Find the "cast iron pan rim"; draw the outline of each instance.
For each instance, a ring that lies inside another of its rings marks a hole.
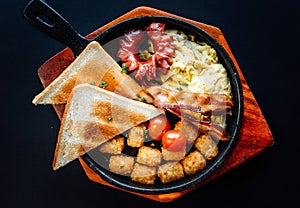
[[[131,18],[120,22],[109,28],[100,33],[94,40],[97,40],[101,44],[101,39],[106,35],[112,33],[117,29],[123,25],[131,25],[135,22],[139,22],[140,20],[155,21],[170,22],[181,25],[194,31],[198,34],[200,34],[202,38],[205,38],[210,45],[215,48],[218,54],[221,55],[226,65],[226,69],[231,77],[231,85],[236,87],[231,89],[235,91],[237,102],[233,104],[235,104],[235,106],[237,114],[235,118],[236,122],[232,124],[233,131],[230,140],[226,141],[227,145],[223,152],[218,155],[218,159],[214,161],[211,167],[205,170],[201,175],[189,180],[171,187],[167,184],[162,184],[161,187],[157,188],[145,185],[142,187],[133,186],[122,182],[113,178],[108,174],[107,174],[94,164],[94,162],[87,153],[81,157],[87,165],[94,171],[103,179],[107,182],[123,189],[140,193],[151,194],[160,194],[181,191],[196,186],[214,172],[223,162],[230,152],[237,141],[242,122],[244,106],[243,97],[242,87],[240,79],[237,70],[230,57],[224,48],[211,36],[206,32],[200,28],[192,24],[185,21],[170,17],[162,16],[138,16],[140,17]]]

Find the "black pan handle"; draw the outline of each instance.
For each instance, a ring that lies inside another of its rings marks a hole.
[[[62,16],[43,0],[33,0],[29,2],[24,11],[24,15],[27,20],[38,29],[52,38],[62,43],[70,48],[73,52],[75,56],[78,56],[83,49],[87,46],[90,41],[82,36],[77,32],[73,28]]]

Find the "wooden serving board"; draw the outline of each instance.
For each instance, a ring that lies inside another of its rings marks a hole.
[[[213,26],[205,24],[149,7],[138,7],[123,15],[98,29],[85,37],[91,39],[96,36],[101,32],[119,22],[131,18],[141,16],[170,16],[187,21],[201,28],[217,40],[224,48],[230,56],[234,63],[238,71],[242,84],[244,99],[244,116],[238,140],[231,153],[217,170],[209,177],[197,186],[192,189],[189,189],[179,192],[164,194],[158,194],[154,195],[150,194],[142,194],[123,190],[131,193],[161,202],[168,202],[173,200],[212,180],[234,168],[244,163],[251,158],[257,155],[267,148],[271,146],[274,142],[273,138],[267,123],[243,75],[241,70],[230,49],[221,30]],[[44,87],[48,85],[75,59],[72,52],[69,48],[66,48],[45,62],[38,70],[39,77]],[[121,189],[113,185],[108,183],[87,166],[83,160],[79,158],[81,164],[89,179],[100,184],[119,189]],[[64,109],[64,105],[53,105],[54,108],[59,118],[61,119]]]

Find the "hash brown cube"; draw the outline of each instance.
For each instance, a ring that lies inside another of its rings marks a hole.
[[[137,163],[135,163],[134,167],[131,174],[131,180],[137,182],[144,184],[150,185],[154,184],[156,177],[156,167],[152,167],[144,165]]]
[[[110,157],[109,161],[109,165],[110,171],[111,171],[118,174],[125,175],[130,174],[132,171],[134,164],[134,158],[129,156],[121,155],[114,155]]]
[[[137,156],[137,162],[138,162],[145,165],[152,166],[158,166],[161,162],[162,158],[162,154],[161,153],[158,149],[146,146],[143,146],[139,148]]]
[[[143,146],[144,142],[146,126],[144,124],[140,124],[142,125],[139,125],[130,129],[128,132],[127,145],[131,147],[135,147],[135,148]]]
[[[184,173],[182,165],[178,162],[168,162],[158,167],[158,176],[160,179],[162,183],[166,183],[180,179],[184,177]]]
[[[199,130],[191,123],[184,119],[182,119],[175,124],[174,129],[176,130],[180,130],[185,136],[188,144],[190,144],[194,142],[197,138],[199,134]]]
[[[170,151],[166,149],[162,146],[161,149],[163,159],[167,161],[178,161],[184,158],[186,153],[186,148],[181,149],[183,150],[178,151],[174,152],[176,151]]]
[[[218,148],[217,145],[210,135],[206,134],[202,134],[204,135],[200,135],[196,140],[194,144],[197,149],[202,153],[207,160],[210,160],[216,156],[217,156],[218,152]]]
[[[124,148],[124,137],[125,136],[119,135],[104,143],[99,147],[99,151],[104,153],[115,154],[121,154],[121,153]]]
[[[206,160],[202,154],[199,151],[195,150],[186,156],[181,162],[181,163],[183,167],[184,172],[188,175],[192,175],[194,174],[200,170],[205,168],[206,166]]]

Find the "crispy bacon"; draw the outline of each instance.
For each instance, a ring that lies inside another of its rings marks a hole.
[[[152,95],[154,99],[153,103],[156,107],[160,108],[164,108],[181,118],[185,118],[197,126],[202,133],[209,133],[216,138],[225,141],[230,139],[225,135],[225,130],[221,127],[213,123],[209,120],[203,120],[201,115],[215,115],[226,114],[227,110],[233,107],[233,103],[232,98],[228,96],[223,94],[202,94],[198,93],[177,91],[163,88],[162,86],[151,86],[146,89],[147,92]]]
[[[156,77],[157,73],[157,68],[161,73],[165,74],[169,69],[173,62],[172,58],[175,53],[175,47],[170,44],[173,40],[172,35],[164,34],[164,30],[165,24],[159,23],[151,23],[147,28],[147,35],[153,44],[154,53],[151,58],[146,61],[140,60],[138,55],[140,43],[144,38],[143,31],[135,29],[128,31],[124,34],[125,38],[120,40],[120,48],[117,55],[121,58],[122,63],[127,66],[128,71],[132,71],[137,70],[134,74],[135,79],[141,82],[145,76],[147,81],[150,81]]]
[[[222,141],[226,141],[230,139],[230,138],[226,136],[225,129],[219,126],[214,124],[209,121],[198,119],[196,119],[185,113],[177,109],[169,109],[171,108],[167,109],[169,111],[181,118],[183,118],[191,122],[192,124],[198,128],[201,133],[208,133],[212,135],[215,138]]]
[[[154,102],[153,104],[157,107],[162,108],[183,109],[187,109],[198,113],[205,114],[214,114],[221,113],[233,107],[233,101],[229,96],[222,94],[204,94],[189,92],[185,92],[166,89],[160,86],[151,86],[146,89],[154,98]]]

